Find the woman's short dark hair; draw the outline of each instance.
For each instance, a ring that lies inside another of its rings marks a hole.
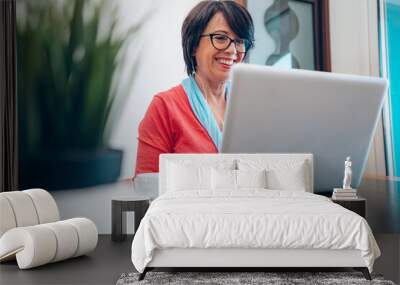
[[[190,75],[195,71],[197,63],[194,55],[197,47],[198,47],[201,35],[211,19],[214,15],[220,12],[222,13],[225,19],[232,30],[239,38],[246,39],[253,43],[254,39],[254,28],[252,19],[248,11],[241,5],[233,1],[214,1],[202,1],[193,8],[186,17],[183,23],[182,30],[182,43],[184,58],[188,75]]]

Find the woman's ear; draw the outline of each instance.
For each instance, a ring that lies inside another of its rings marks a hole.
[[[238,62],[242,63],[242,61],[243,63],[247,55],[247,53],[238,53],[238,55],[240,58]]]

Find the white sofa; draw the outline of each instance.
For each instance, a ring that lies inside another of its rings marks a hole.
[[[52,196],[46,191],[42,189],[29,189],[31,190],[6,192],[0,193],[0,262],[16,259],[20,269],[27,269],[77,256],[83,255],[95,249],[98,238],[98,232],[96,226],[91,220],[84,218],[76,218],[60,221],[60,217],[58,208]]]

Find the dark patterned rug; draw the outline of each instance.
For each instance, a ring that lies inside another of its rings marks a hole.
[[[311,284],[338,285],[363,284],[396,285],[392,281],[384,280],[382,276],[378,275],[372,275],[373,281],[366,280],[361,272],[148,272],[144,280],[138,281],[139,273],[132,273],[122,274],[115,285],[132,285],[141,284],[139,285],[153,284],[162,285],[167,284],[178,285],[195,284],[232,285],[261,284],[274,285]]]

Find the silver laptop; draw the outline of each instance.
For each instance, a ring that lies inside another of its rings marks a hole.
[[[358,188],[368,157],[369,150],[382,106],[387,87],[386,80],[379,78],[300,70],[287,70],[257,65],[241,64],[234,67],[233,72],[231,93],[226,114],[223,135],[222,153],[312,153],[314,157],[314,192],[321,192],[331,190],[335,187],[342,187],[344,168],[344,162],[347,156],[352,157],[352,188]]]

